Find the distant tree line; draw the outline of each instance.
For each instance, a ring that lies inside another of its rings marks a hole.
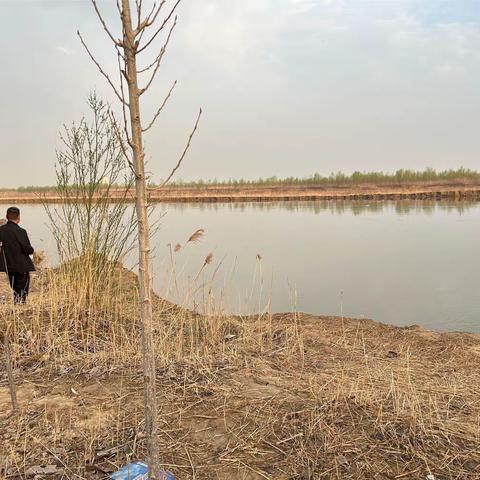
[[[52,191],[56,189],[56,186],[37,186],[31,185],[29,186],[23,186],[15,188],[6,188],[4,187],[0,188],[0,191],[3,192],[15,191],[20,192],[45,192]]]
[[[332,185],[332,186],[368,184],[387,185],[412,183],[461,181],[480,182],[480,172],[476,170],[461,168],[438,171],[432,168],[421,170],[400,169],[394,172],[366,172],[356,171],[351,174],[346,174],[340,171],[334,172],[327,176],[316,173],[312,176],[302,177],[291,177],[279,178],[275,176],[251,180],[242,178],[238,179],[219,180],[215,178],[205,180],[185,181],[180,179],[170,183],[170,187],[190,187],[223,186],[264,186],[287,185]],[[53,186],[24,186],[14,189],[0,188],[0,191],[35,192],[42,192],[53,191],[57,188]],[[157,183],[150,181],[147,185],[151,188],[158,187],[162,182]]]
[[[480,181],[480,172],[475,170],[462,168],[437,171],[431,167],[424,170],[399,169],[393,173],[385,172],[366,172],[356,171],[349,175],[340,171],[334,172],[327,176],[316,173],[314,175],[305,177],[291,177],[280,178],[274,176],[252,180],[244,179],[239,179],[219,180],[215,179],[190,181],[177,180],[171,185],[178,186],[193,187],[216,186],[264,186],[287,185],[344,185],[373,184],[392,184],[419,183],[437,181],[443,181],[443,182],[464,180],[469,181]],[[151,182],[149,186],[154,187],[157,186]]]

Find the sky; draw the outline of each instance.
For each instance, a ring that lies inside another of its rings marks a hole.
[[[480,148],[480,0],[183,0],[178,10],[178,23],[154,87],[143,97],[142,114],[147,122],[175,79],[179,83],[159,122],[148,132],[145,145],[153,182],[165,177],[174,166],[201,106],[204,113],[189,153],[176,177],[188,180],[204,178],[214,179],[301,176],[336,171],[375,170],[392,171],[399,168],[479,168]],[[116,55],[88,0],[0,0],[1,71],[0,76],[0,188],[55,183],[55,150],[60,148],[59,133],[62,127],[88,114],[86,99],[92,90],[118,108],[116,97],[87,56],[75,34],[78,28],[106,70],[115,78]],[[112,29],[118,33],[119,20],[113,1],[99,0],[99,6]]]

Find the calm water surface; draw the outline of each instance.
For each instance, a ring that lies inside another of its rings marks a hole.
[[[288,311],[293,309],[310,313],[372,318],[379,321],[400,325],[419,324],[431,329],[480,332],[479,242],[480,226],[480,203],[436,203],[400,201],[367,203],[333,202],[297,202],[262,204],[160,204],[153,215],[161,220],[160,228],[152,240],[155,248],[154,269],[156,290],[174,301],[185,301],[205,308],[210,292],[215,298],[214,304],[230,311],[243,312],[269,308],[273,311]],[[48,252],[51,263],[56,263],[55,247],[42,206],[22,206],[22,225],[28,229],[33,245]],[[198,227],[205,229],[205,236],[199,243],[189,244],[171,256],[169,245],[183,244]],[[214,255],[213,262],[200,271],[206,257],[212,251]],[[135,254],[128,259],[130,267],[135,268]]]

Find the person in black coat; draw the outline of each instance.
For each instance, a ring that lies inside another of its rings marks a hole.
[[[27,232],[18,225],[20,221],[20,210],[16,207],[11,207],[7,209],[7,223],[0,227],[0,272],[6,272],[8,276],[10,285],[13,291],[15,303],[25,303],[29,292],[30,276],[30,272],[35,270],[33,263],[30,257],[34,252],[34,250],[30,243]]]

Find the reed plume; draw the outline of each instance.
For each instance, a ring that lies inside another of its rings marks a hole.
[[[200,228],[201,229],[196,230],[189,238],[186,243],[195,243],[201,240],[201,239],[204,235],[204,229]]]
[[[204,265],[208,265],[208,264],[212,263],[213,259],[213,254],[211,251],[206,257],[204,263]]]

